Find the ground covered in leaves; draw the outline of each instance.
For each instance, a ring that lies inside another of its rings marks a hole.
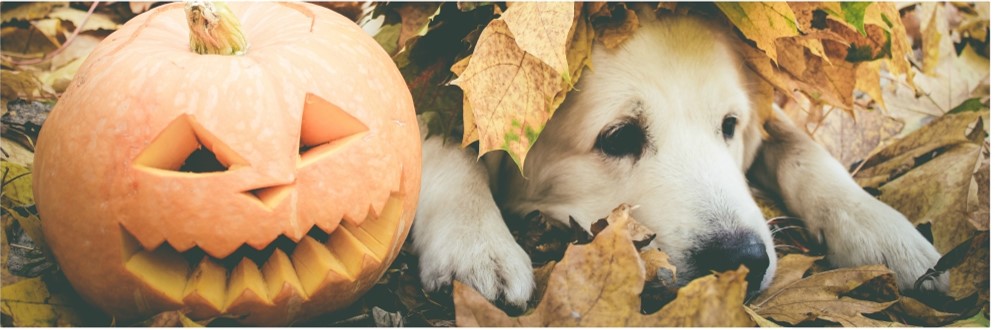
[[[674,292],[662,288],[676,271],[662,252],[644,248],[648,234],[622,205],[591,229],[554,221],[537,212],[524,219],[507,218],[514,235],[533,260],[538,287],[527,311],[508,311],[495,306],[461,283],[440,292],[426,293],[419,283],[417,258],[405,247],[379,283],[351,307],[296,325],[329,326],[958,326],[988,327],[990,317],[989,4],[763,3],[683,4],[661,3],[653,9],[664,14],[701,14],[716,18],[738,31],[749,67],[769,81],[770,98],[845,166],[865,190],[905,214],[944,256],[923,280],[949,272],[952,284],[947,296],[904,296],[898,291],[892,273],[881,265],[830,270],[819,257],[825,248],[808,236],[800,221],[785,214],[775,198],[756,191],[756,196],[770,222],[780,260],[772,285],[756,297],[745,297],[744,269],[705,276]],[[614,49],[640,26],[633,10],[623,3],[532,3],[508,6],[500,3],[396,3],[364,6],[354,3],[325,4],[356,20],[379,19],[383,24],[368,30],[395,60],[407,80],[417,107],[436,133],[462,137],[462,144],[478,143],[480,151],[505,150],[520,164],[543,126],[589,64],[593,43]],[[231,319],[190,320],[182,311],[171,311],[134,324],[119,324],[78,298],[46,250],[31,191],[34,140],[49,111],[93,46],[130,18],[151,8],[152,3],[3,3],[0,106],[2,110],[2,245],[0,307],[2,326],[187,326],[235,324]],[[521,59],[513,65],[492,70],[501,59]],[[488,98],[500,90],[507,100]]]

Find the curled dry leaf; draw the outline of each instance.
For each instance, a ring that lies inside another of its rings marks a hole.
[[[631,37],[639,26],[638,17],[634,10],[627,8],[624,3],[615,3],[608,5],[604,3],[589,3],[588,8],[590,19],[594,27],[597,34],[597,40],[601,42],[606,48],[613,49],[619,46]]]
[[[894,301],[877,302],[856,299],[844,295],[876,279],[874,284],[890,286],[885,291],[898,292],[891,271],[882,266],[877,265],[831,270],[806,277],[802,277],[816,259],[811,257],[789,255],[780,260],[777,272],[771,286],[759,296],[751,301],[750,308],[761,316],[793,325],[817,319],[839,323],[845,326],[885,326],[890,323],[867,318],[864,314],[880,312],[892,305]]]
[[[532,313],[519,317],[510,317],[470,288],[458,282],[454,283],[454,301],[458,326],[716,326],[754,326],[741,305],[746,292],[745,268],[699,278],[678,291],[677,298],[658,312],[650,315],[641,315],[639,294],[645,280],[645,269],[628,233],[630,218],[625,217],[612,223],[589,244],[569,247],[562,261],[555,266],[542,299]],[[625,209],[616,209],[616,215],[621,216]]]

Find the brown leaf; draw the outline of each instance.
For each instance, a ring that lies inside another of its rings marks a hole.
[[[519,48],[538,59],[552,68],[566,79],[570,77],[570,69],[567,58],[566,50],[571,37],[570,31],[575,21],[574,16],[574,4],[567,2],[514,2],[500,18],[507,26]]]
[[[519,317],[510,317],[495,307],[476,292],[460,283],[454,283],[454,301],[458,326],[709,326],[750,326],[754,325],[742,307],[746,286],[744,268],[697,279],[679,291],[677,299],[652,315],[641,315],[639,294],[645,279],[645,269],[629,237],[628,224],[633,219],[627,217],[612,224],[589,244],[569,247],[563,260],[555,266],[545,293],[536,309],[532,313]]]
[[[949,323],[961,316],[956,313],[950,313],[937,310],[911,297],[902,296],[895,304],[888,308],[887,312],[899,315],[903,318],[912,318],[916,324],[927,326],[940,326]]]
[[[792,257],[780,265],[771,287],[751,302],[750,307],[759,315],[793,325],[806,321],[820,319],[851,326],[878,326],[885,325],[878,321],[867,318],[861,314],[878,312],[892,305],[894,301],[880,302],[860,300],[845,296],[845,294],[875,279],[881,278],[898,292],[891,271],[880,265],[864,266],[854,268],[838,269],[815,274],[804,278],[799,278],[815,259],[808,257]]]
[[[614,49],[623,43],[631,37],[639,26],[638,17],[634,10],[626,8],[625,4],[613,4],[606,7],[601,7],[599,12],[592,12],[591,17],[591,21],[597,33],[597,40],[604,44],[607,49]]]
[[[441,3],[419,2],[414,2],[410,3],[400,3],[394,10],[400,15],[401,23],[399,34],[397,41],[398,49],[400,51],[407,47],[408,41],[415,37],[424,36],[428,30],[428,25],[432,19],[438,14],[441,7]]]
[[[480,154],[499,149],[506,150],[520,168],[524,163],[525,155],[552,114],[551,101],[562,88],[562,79],[554,69],[518,47],[514,37],[503,20],[492,20],[482,33],[477,43],[475,51],[462,75],[451,83],[464,90],[464,125],[475,127],[480,140]],[[464,135],[464,144],[471,142]],[[472,134],[473,130],[465,130],[465,134]],[[469,111],[474,112],[467,117]]]
[[[36,277],[23,280],[13,284],[0,287],[0,306],[5,318],[10,318],[14,326],[33,327],[78,326],[83,324],[83,316],[71,305],[71,301],[61,293],[50,291],[47,283],[43,281],[41,277]]]
[[[805,128],[816,142],[825,147],[828,152],[845,166],[849,166],[865,158],[869,154],[893,141],[905,124],[901,121],[889,116],[879,109],[848,112],[838,108],[816,107],[803,107],[794,111],[785,110],[795,119],[796,124]],[[806,118],[797,118],[804,115]]]
[[[979,231],[990,231],[990,203],[991,199],[990,192],[990,159],[986,157],[979,168],[974,175],[974,179],[978,186],[977,196],[979,201],[979,206],[978,210],[971,213],[969,217],[970,223]]]
[[[66,6],[67,2],[34,2],[32,3],[24,3],[5,11],[2,14],[2,22],[5,23],[15,20],[26,21],[30,21],[46,17],[54,8]]]
[[[4,70],[0,72],[0,80],[4,81],[0,89],[0,94],[6,99],[22,98],[31,100],[36,99],[54,97],[54,92],[50,87],[43,84],[33,72],[25,71],[12,71]]]
[[[952,114],[938,118],[926,126],[883,148],[874,154],[869,156],[861,169],[854,176],[858,183],[865,187],[879,187],[894,177],[898,177],[916,166],[916,158],[929,155],[932,151],[962,143],[970,143],[966,133],[967,129],[974,124],[983,116],[987,117],[987,113],[971,112]]]
[[[953,268],[950,272],[950,289],[948,293],[951,296],[959,299],[970,295],[976,292],[987,292],[990,278],[990,236],[988,232],[982,232],[977,235],[971,240],[969,249],[963,263]]]

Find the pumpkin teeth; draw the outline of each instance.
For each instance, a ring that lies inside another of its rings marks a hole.
[[[145,249],[125,227],[121,226],[125,249],[131,253],[124,260],[126,268],[153,290],[178,305],[183,304],[191,310],[188,315],[200,319],[226,314],[238,315],[242,311],[256,310],[253,306],[263,305],[270,306],[290,300],[303,302],[317,295],[327,295],[354,287],[345,285],[363,277],[365,273],[381,271],[381,266],[395,247],[387,244],[400,234],[404,200],[402,194],[393,193],[379,212],[370,212],[365,220],[358,225],[343,219],[339,226],[328,235],[315,225],[297,244],[282,235],[260,251],[246,245],[224,259],[215,259],[196,247],[183,253],[177,252],[167,241],[151,251]]]

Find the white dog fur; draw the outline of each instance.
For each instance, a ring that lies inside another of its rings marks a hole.
[[[532,266],[527,254],[517,245],[503,221],[501,210],[522,216],[537,209],[557,220],[575,219],[586,228],[622,202],[641,206],[632,215],[659,235],[651,245],[666,251],[678,269],[679,286],[702,274],[688,254],[709,238],[740,231],[759,237],[769,262],[760,288],[770,283],[776,268],[776,258],[766,221],[751,196],[746,173],[763,188],[780,194],[791,213],[803,219],[811,233],[826,242],[829,262],[838,267],[883,263],[896,272],[901,289],[906,290],[941,257],[930,243],[898,212],[864,192],[837,161],[779,113],[765,125],[771,136],[766,142],[760,139],[761,121],[754,109],[744,65],[720,30],[703,21],[689,17],[643,17],[635,36],[616,49],[606,49],[598,43],[593,52],[593,69],[588,70],[549,123],[529,153],[522,176],[510,161],[478,162],[473,150],[461,150],[456,142],[445,144],[440,137],[429,137],[424,143],[422,189],[412,234],[425,288],[433,291],[456,279],[473,287],[490,299],[524,307],[533,290]],[[610,126],[634,122],[645,133],[645,146],[639,153],[620,157],[608,155],[594,145]],[[946,290],[947,277],[925,282],[928,290]],[[736,117],[734,134],[727,138],[722,127],[728,117]],[[493,152],[484,159],[503,156]]]

